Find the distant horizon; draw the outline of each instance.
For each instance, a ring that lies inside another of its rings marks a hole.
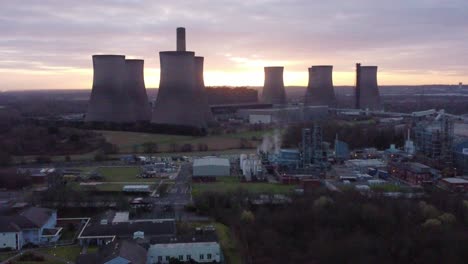
[[[176,0],[165,2],[144,0],[103,2],[99,1],[61,2],[46,0],[40,1],[25,0],[2,2],[0,30],[0,90],[28,90],[40,86],[44,89],[86,89],[91,88],[93,72],[91,56],[95,54],[123,54],[129,59],[145,59],[145,79],[147,87],[157,87],[159,82],[159,51],[175,50],[175,27],[185,27],[187,34],[187,49],[205,57],[205,85],[210,86],[261,86],[263,82],[263,67],[276,65],[285,66],[284,81],[286,86],[306,86],[308,81],[308,67],[315,65],[334,65],[333,78],[335,86],[353,86],[355,63],[379,66],[378,81],[380,85],[421,85],[429,83],[444,83],[456,85],[460,82],[468,83],[468,55],[467,44],[468,2],[462,0],[436,1],[416,1],[397,0],[390,2],[363,0],[317,2],[304,0],[281,1],[277,0],[253,1],[189,1]]]
[[[35,88],[25,89],[3,90],[0,89],[0,93],[3,92],[18,92],[41,91],[90,91],[93,89],[91,88]],[[421,87],[434,87],[438,86],[445,87],[454,87],[458,88],[460,84],[432,84],[410,85],[406,85],[379,85],[379,88],[388,88],[397,87],[401,88],[408,87],[412,87],[416,88]],[[208,86],[205,87],[210,88],[216,87],[219,88],[223,87],[232,88],[241,88],[262,89],[264,86],[236,86],[224,85]],[[334,85],[334,89],[339,88],[339,89],[343,88],[348,89],[355,88],[355,85]],[[301,88],[306,89],[308,86],[292,85],[285,85],[285,89],[292,88]],[[155,90],[159,89],[159,87],[146,87],[146,89]],[[462,87],[464,88],[468,88],[468,83],[467,85],[463,84]]]

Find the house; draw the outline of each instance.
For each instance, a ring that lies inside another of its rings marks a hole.
[[[99,251],[92,253],[80,255],[76,260],[76,264],[146,264],[147,254],[147,250],[134,242],[129,240],[122,240],[120,241],[115,241],[104,246],[99,249]]]
[[[214,230],[209,230],[205,229],[199,229],[196,234],[181,235],[170,238],[161,238],[152,240],[148,250],[147,260],[147,264],[165,264],[170,263],[171,259],[175,259],[183,262],[196,261],[196,263],[222,263],[222,255],[221,248]]]
[[[57,215],[55,210],[43,208],[29,207],[14,215],[4,216],[0,216],[0,249],[7,249],[20,250],[24,246],[28,244],[37,245],[42,245],[57,241],[60,236],[61,228],[56,228],[57,219]]]

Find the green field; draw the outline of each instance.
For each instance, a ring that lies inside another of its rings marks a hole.
[[[252,193],[261,194],[259,193],[276,194],[284,194],[291,193],[295,187],[291,185],[287,185],[268,183],[254,183],[240,182],[237,177],[231,177],[218,177],[216,182],[208,183],[193,183],[192,188],[193,186],[192,193],[193,195],[197,195],[204,192],[227,192],[234,191],[240,188],[244,189]]]
[[[209,150],[214,151],[222,150],[237,149],[240,147],[242,138],[246,139],[250,141],[253,138],[261,139],[265,133],[270,133],[272,130],[267,130],[263,131],[246,131],[237,133],[220,135],[213,135],[202,137],[156,134],[119,131],[95,131],[103,134],[107,141],[118,146],[121,153],[133,153],[136,147],[139,153],[143,152],[142,143],[151,142],[157,143],[158,147],[158,152],[171,152],[171,145],[175,144],[179,147],[186,144],[192,145],[193,150],[196,151],[198,144],[206,144]],[[255,146],[257,145],[253,142],[250,142]]]
[[[11,257],[12,257],[18,253],[15,252],[4,252],[0,253],[0,262],[1,262]]]
[[[63,259],[67,261],[71,261],[74,262],[79,255],[81,251],[81,247],[77,245],[73,245],[71,246],[60,246],[51,248],[47,248],[39,249],[38,251],[43,253]]]
[[[107,182],[154,182],[155,180],[156,179],[152,179],[138,178],[137,176],[139,173],[139,167],[133,166],[131,167],[100,167],[96,170],[104,177],[104,181]]]

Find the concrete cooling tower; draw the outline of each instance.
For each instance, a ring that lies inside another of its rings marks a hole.
[[[265,67],[264,70],[265,75],[263,91],[262,90],[261,100],[263,103],[276,104],[286,104],[286,95],[284,86],[283,75],[284,67]]]
[[[336,106],[336,100],[333,85],[332,74],[333,66],[312,66],[309,70],[309,80],[308,85],[305,96],[305,105],[319,105]]]
[[[201,89],[199,77],[203,80],[202,72],[203,68],[197,67],[197,65],[194,52],[185,51],[185,29],[177,28],[177,47],[178,51],[170,51],[160,52],[160,70],[161,68],[160,78],[159,91],[153,111],[152,123],[161,124],[179,125],[192,126],[202,128],[207,126],[208,121],[206,117],[208,105],[204,98],[204,89]]]
[[[196,56],[194,61],[195,65],[195,82],[196,88],[199,94],[200,95],[196,98],[199,98],[203,107],[204,115],[206,122],[210,123],[214,121],[214,118],[210,106],[209,108],[208,99],[205,92],[204,78],[203,74],[204,70],[204,57]]]
[[[136,121],[151,121],[151,111],[145,86],[144,79],[144,60],[125,60],[126,68],[126,81],[125,85],[131,104],[135,117]]]
[[[377,66],[361,66],[358,63],[357,67],[357,71],[356,90],[356,98],[357,102],[356,105],[361,109],[382,110],[382,107],[378,88],[377,79]]]
[[[93,55],[93,70],[94,70],[92,91],[86,116],[85,121],[90,122],[130,123],[135,121],[135,118],[129,97],[125,86],[126,76],[126,69],[125,56],[121,55]]]

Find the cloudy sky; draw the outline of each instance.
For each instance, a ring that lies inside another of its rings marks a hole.
[[[383,85],[402,84],[430,84],[434,83],[455,84],[468,81],[468,1],[464,0],[329,0],[325,1],[305,0],[147,0],[82,0],[78,1],[54,0],[0,0],[0,90],[55,88],[92,88],[92,54],[124,54],[131,58],[145,59],[145,78],[147,87],[157,87],[159,80],[159,62],[158,51],[175,50],[175,27],[182,26],[187,27],[187,49],[205,57],[205,85],[263,85],[263,66],[285,66],[285,85],[307,85],[307,68],[313,65],[334,65],[334,85],[352,85],[354,81],[354,63],[361,62],[365,65],[379,65],[379,83]]]

